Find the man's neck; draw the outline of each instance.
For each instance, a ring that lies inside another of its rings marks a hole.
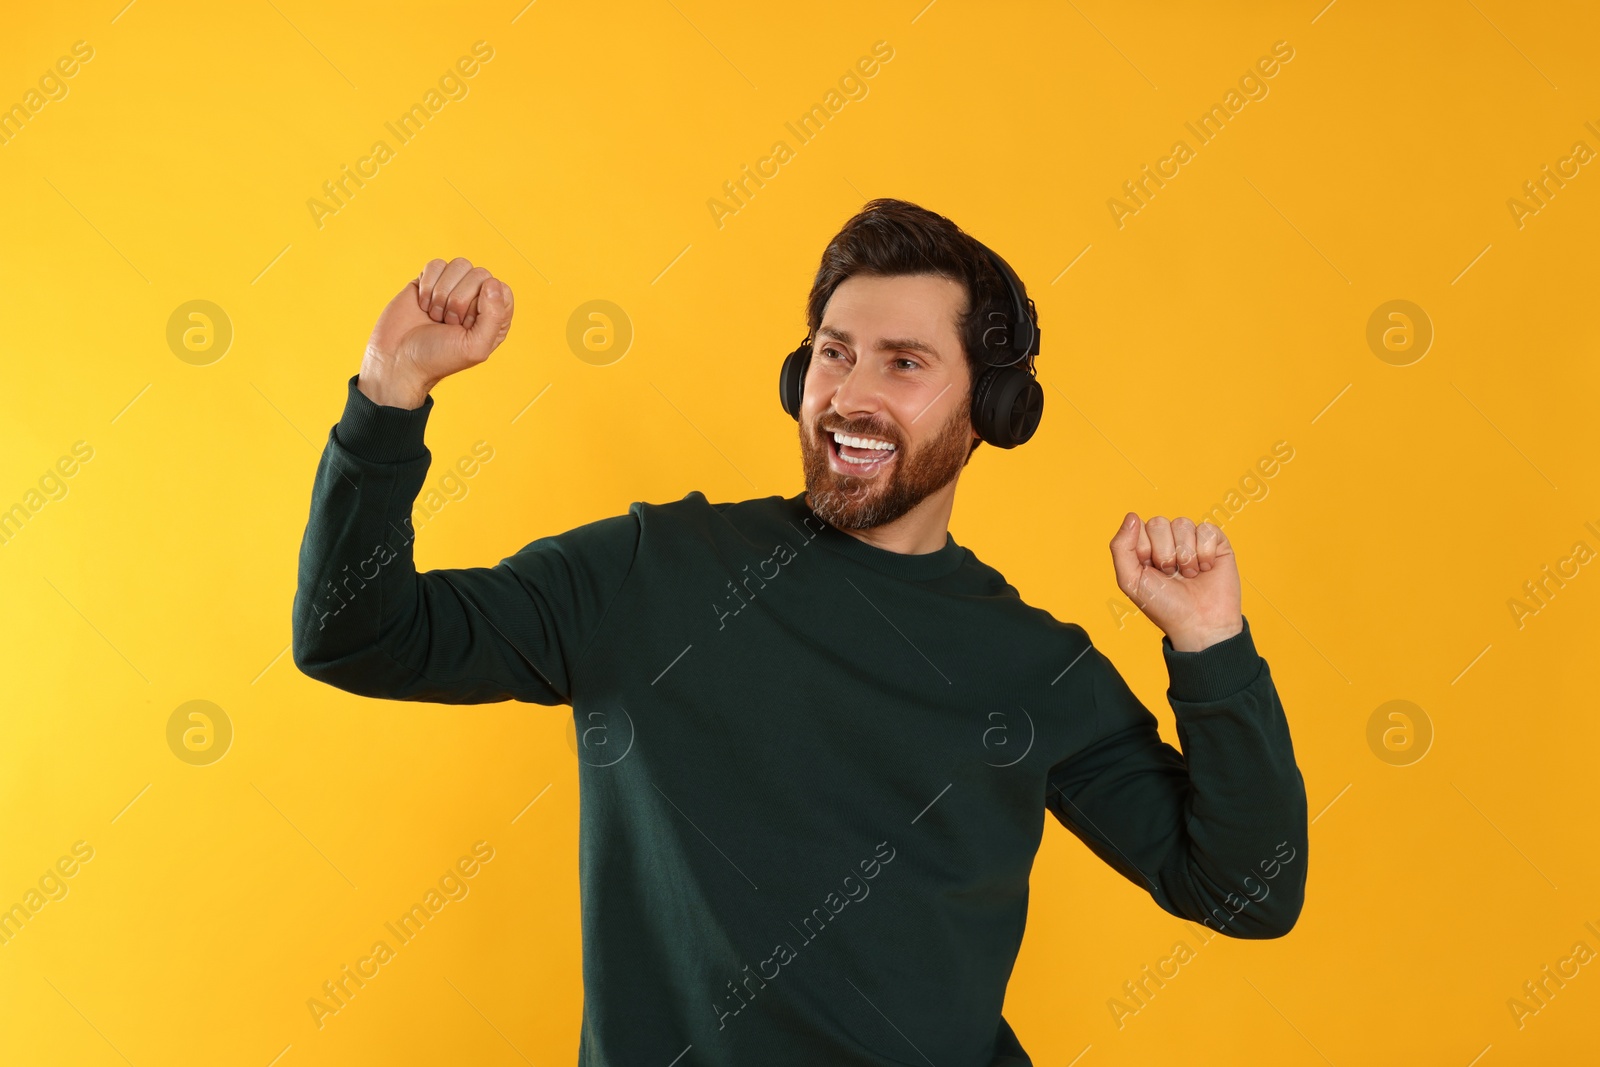
[[[872,546],[902,554],[926,554],[938,551],[946,545],[957,479],[940,490],[925,498],[904,515],[890,523],[863,529],[839,528],[844,532]]]

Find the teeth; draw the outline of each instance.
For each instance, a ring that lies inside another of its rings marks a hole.
[[[833,438],[839,444],[862,448],[868,448],[887,451],[892,451],[895,447],[892,443],[877,439],[851,436],[838,432],[833,432]]]

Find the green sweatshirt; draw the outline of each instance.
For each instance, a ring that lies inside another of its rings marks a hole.
[[[1032,1063],[1000,1013],[1029,908],[1029,875],[1048,812],[1164,910],[1238,938],[1282,937],[1300,913],[1307,868],[1307,803],[1283,708],[1249,629],[1197,653],[1162,644],[1181,752],[1158,738],[1157,722],[1082,628],[1025,603],[1004,577],[950,537],[937,552],[913,555],[878,549],[826,524],[796,494],[714,504],[698,492],[538,538],[492,567],[414,570],[410,513],[431,464],[423,433],[434,399],[413,411],[373,404],[352,379],[316,472],[293,609],[293,661],[307,675],[357,695],[452,704],[515,701],[572,706],[579,742],[583,1019],[577,1062],[588,1067],[724,1065],[1018,1067]]]

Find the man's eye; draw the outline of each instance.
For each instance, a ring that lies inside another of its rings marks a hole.
[[[826,347],[821,350],[821,354],[825,357],[835,355],[843,355],[837,349],[830,347]]]
[[[904,369],[912,370],[917,369],[920,365],[917,361],[909,358],[903,358],[896,360],[897,364],[904,364],[908,365]]]

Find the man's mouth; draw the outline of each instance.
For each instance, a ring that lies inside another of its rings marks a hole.
[[[848,434],[837,431],[821,430],[827,440],[831,467],[835,472],[860,477],[869,477],[888,467],[893,462],[898,450],[893,443],[883,439],[869,436]]]

